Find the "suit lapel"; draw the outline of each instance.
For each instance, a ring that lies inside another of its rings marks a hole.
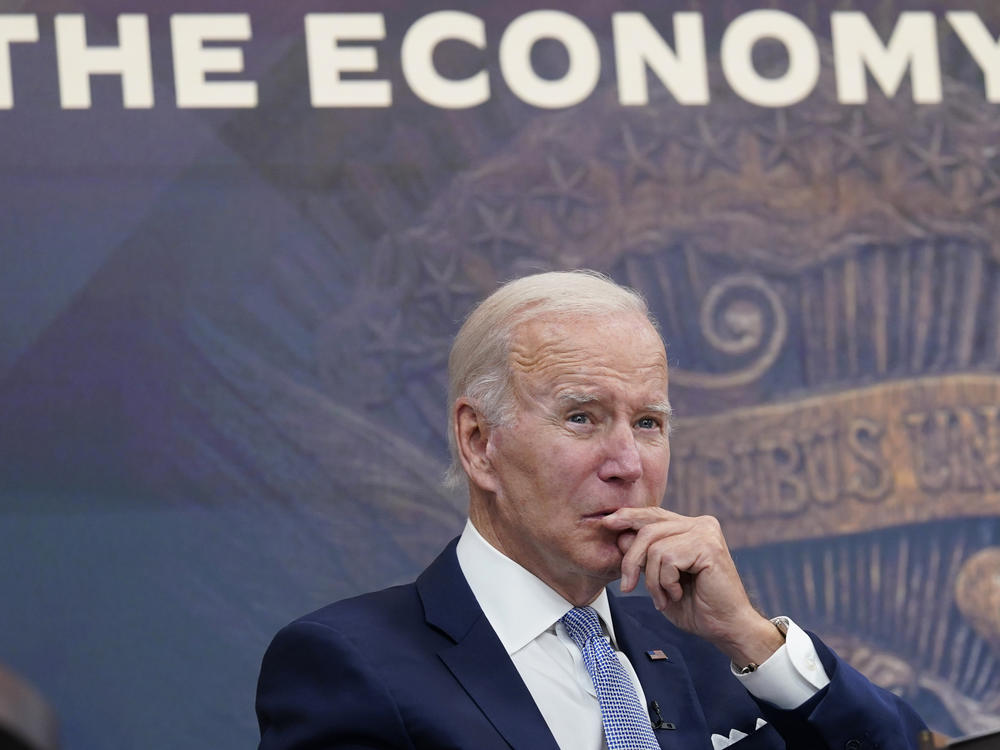
[[[680,649],[665,639],[662,631],[648,628],[616,602],[616,597],[608,593],[618,646],[626,655],[634,667],[648,702],[656,701],[660,708],[663,720],[676,726],[675,730],[655,729],[656,739],[664,750],[692,750],[711,749],[710,732]],[[667,660],[651,660],[646,652],[660,649],[668,656]]]
[[[455,551],[457,540],[453,540],[444,551],[418,579],[415,585],[423,604],[427,624],[448,636],[454,643],[439,651],[439,656],[458,682],[511,748],[559,749],[527,688],[478,604],[460,569]],[[648,627],[618,604],[614,595],[609,595],[610,604],[618,646],[627,656],[635,669],[648,701],[658,701],[664,721],[672,723],[678,728],[656,730],[655,734],[662,750],[711,750],[710,732],[680,649],[664,637],[663,630]],[[650,660],[645,652],[661,649],[668,655],[669,660]]]
[[[559,750],[554,739],[527,688],[478,604],[460,569],[455,551],[457,540],[453,540],[445,550],[417,580],[417,589],[423,603],[427,623],[453,640],[454,644],[441,650],[439,656],[470,697],[511,747],[550,750]]]

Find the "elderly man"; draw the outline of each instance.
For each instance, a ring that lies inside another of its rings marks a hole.
[[[257,699],[262,750],[321,748],[659,748],[696,749],[827,748],[915,749],[922,722],[906,704],[872,684],[786,618],[766,619],[751,606],[715,519],[684,517],[661,508],[670,461],[668,371],[664,347],[641,297],[592,272],[538,274],[505,285],[474,309],[458,334],[449,360],[451,480],[467,479],[470,501],[467,528],[413,583],[339,602],[295,621],[278,633],[264,658]],[[605,586],[620,578],[623,592],[635,590],[642,572],[651,598],[610,596]]]

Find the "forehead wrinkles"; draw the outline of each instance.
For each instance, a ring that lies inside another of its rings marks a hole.
[[[630,316],[611,320],[596,320],[530,321],[516,329],[510,348],[510,367],[519,376],[514,381],[532,380],[541,384],[563,376],[573,379],[573,375],[578,374],[583,378],[626,378],[634,375],[644,381],[666,377],[667,367],[665,353],[659,337],[642,317]]]
[[[558,364],[572,365],[585,363],[593,357],[591,353],[551,335],[543,337],[522,334],[515,337],[511,351],[511,365],[514,370],[524,373],[537,372]]]

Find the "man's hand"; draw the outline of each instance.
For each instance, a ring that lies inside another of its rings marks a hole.
[[[674,624],[711,642],[739,665],[763,662],[781,646],[783,638],[775,626],[753,608],[743,586],[717,520],[711,516],[686,517],[658,507],[623,508],[603,519],[607,528],[619,532],[618,544],[623,553],[621,588],[624,592],[632,591],[638,583],[640,571],[645,571],[646,585],[657,608]]]

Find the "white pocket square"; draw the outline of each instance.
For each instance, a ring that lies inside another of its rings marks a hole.
[[[712,734],[711,739],[714,750],[722,750],[728,747],[737,741],[746,738],[748,734],[735,729],[731,729],[728,737],[718,734]],[[767,723],[764,719],[758,717],[754,730],[758,730]]]

